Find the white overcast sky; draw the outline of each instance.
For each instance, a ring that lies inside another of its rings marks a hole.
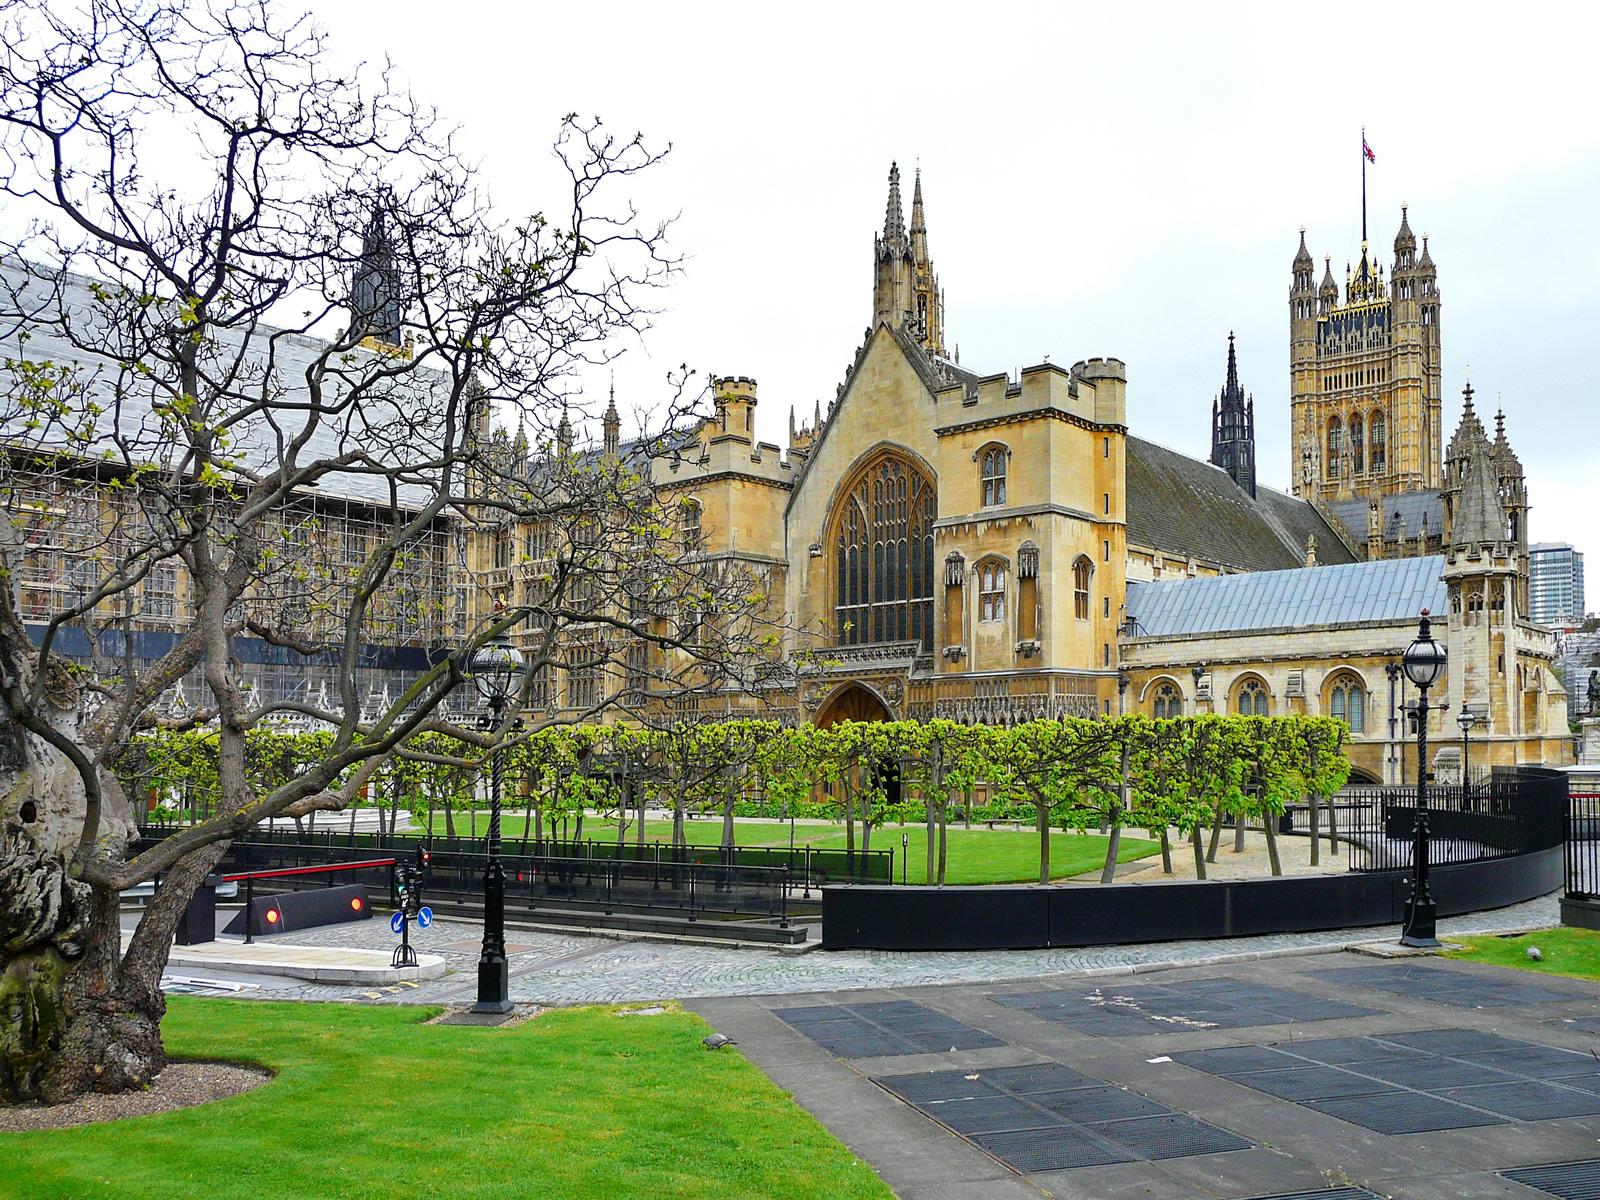
[[[1287,294],[1300,225],[1317,260],[1331,254],[1338,279],[1360,248],[1359,141],[1363,123],[1378,160],[1368,173],[1371,237],[1387,264],[1403,201],[1418,235],[1430,233],[1443,297],[1445,428],[1455,428],[1467,366],[1485,416],[1503,399],[1509,434],[1529,473],[1534,539],[1575,542],[1592,563],[1591,609],[1600,586],[1600,82],[1594,6],[1418,4],[1259,5],[755,4],[540,4],[331,1],[317,10],[343,53],[392,57],[416,91],[461,121],[466,150],[483,165],[497,206],[507,213],[556,204],[548,143],[563,112],[591,113],[674,148],[668,162],[631,193],[648,213],[681,213],[672,241],[687,262],[650,334],[616,368],[624,409],[649,407],[673,365],[758,378],[760,436],[783,442],[791,403],[803,415],[831,397],[870,317],[871,238],[882,222],[888,165],[922,166],[932,255],[948,297],[947,328],[966,366],[988,372],[1109,354],[1127,361],[1132,431],[1203,458],[1209,451],[1210,401],[1223,382],[1227,332],[1236,330],[1243,384],[1256,398],[1260,480],[1289,486]]]

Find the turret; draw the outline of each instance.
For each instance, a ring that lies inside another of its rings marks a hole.
[[[1325,315],[1338,303],[1338,287],[1331,270],[1331,256],[1325,258],[1325,273],[1319,289],[1319,313]]]
[[[757,382],[752,377],[730,377],[717,378],[713,382],[717,415],[715,427],[711,431],[711,441],[732,440],[753,443],[754,425],[754,412],[757,402]]]
[[[362,239],[361,256],[354,269],[351,288],[351,307],[352,329],[357,341],[368,340],[385,346],[399,348],[402,343],[401,325],[403,320],[400,280],[392,242],[387,232],[382,201],[374,206]]]

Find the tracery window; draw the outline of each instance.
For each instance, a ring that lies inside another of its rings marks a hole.
[[[1182,701],[1181,696],[1173,684],[1164,682],[1157,686],[1153,702],[1153,715],[1156,719],[1179,718],[1182,714]]]
[[[1355,413],[1351,415],[1349,426],[1349,434],[1354,472],[1359,473],[1365,471],[1364,456],[1364,423],[1360,414]]]
[[[1075,561],[1073,569],[1074,591],[1074,610],[1076,619],[1087,620],[1090,615],[1090,585],[1092,573],[1092,565],[1086,557],[1081,556]]]
[[[1005,617],[1006,566],[1003,562],[996,560],[981,564],[977,571],[979,582],[979,612],[981,621],[1003,621]]]
[[[1270,716],[1270,698],[1263,684],[1258,679],[1248,678],[1240,685],[1236,694],[1235,707],[1237,714],[1247,716]]]
[[[839,500],[833,520],[835,560],[836,638],[843,645],[915,640],[931,651],[933,627],[935,484],[905,457],[888,453],[866,465]]]
[[[702,536],[701,505],[697,500],[687,499],[681,503],[679,515],[679,532],[683,551],[692,553],[700,548]]]
[[[1326,461],[1328,478],[1334,479],[1340,476],[1340,465],[1343,449],[1343,427],[1340,418],[1334,417],[1329,420],[1327,431],[1327,446]]]
[[[1386,420],[1382,412],[1373,412],[1369,422],[1369,453],[1371,469],[1376,472],[1386,469]]]
[[[1353,675],[1343,674],[1335,680],[1330,692],[1330,716],[1345,721],[1352,733],[1364,733],[1365,719],[1365,690],[1360,680]]]
[[[1002,447],[995,447],[982,452],[982,506],[987,507],[1004,505],[1006,501],[1006,463],[1007,451]]]

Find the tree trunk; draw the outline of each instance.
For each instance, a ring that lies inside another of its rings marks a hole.
[[[1276,837],[1276,818],[1274,814],[1267,812],[1263,814],[1263,828],[1267,845],[1272,876],[1282,876],[1282,869]]]
[[[1204,851],[1202,828],[1200,825],[1196,825],[1191,832],[1190,839],[1193,849],[1197,880],[1206,880],[1206,859]]]
[[[731,850],[735,844],[734,811],[735,799],[735,791],[731,783],[726,790],[723,808],[723,825],[721,843],[722,849]]]
[[[1169,875],[1173,873],[1169,832],[1168,827],[1163,827],[1159,832],[1159,840],[1161,852],[1163,873]]]
[[[1328,837],[1330,852],[1338,853],[1338,844],[1336,824],[1336,807],[1334,798],[1330,797],[1328,803]]]
[[[1110,825],[1108,836],[1106,853],[1100,881],[1103,885],[1113,882],[1120,851],[1120,842],[1122,831],[1121,823]]]
[[[1035,797],[1036,823],[1039,838],[1040,856],[1040,885],[1050,884],[1050,842],[1049,811],[1048,807],[1041,798]]]
[[[938,834],[939,838],[939,843],[937,859],[937,886],[944,886],[946,878],[948,813],[941,806]]]
[[[226,846],[220,843],[180,861],[166,875],[126,952],[122,952],[118,892],[72,879],[68,867],[87,814],[82,783],[62,758],[9,720],[0,722],[0,891],[0,1101],[60,1102],[87,1092],[119,1092],[146,1086],[166,1063],[159,1030],[165,1006],[159,984],[176,923],[196,885],[219,859]],[[124,847],[137,835],[116,779],[102,775],[103,802],[97,840],[102,848]]]
[[[1219,800],[1216,806],[1206,857],[1206,861],[1215,864],[1218,850],[1223,822],[1222,802]]]
[[[1315,867],[1320,863],[1320,809],[1319,798],[1314,794],[1309,797],[1308,816],[1311,848],[1310,857],[1310,864]]]
[[[1242,813],[1234,815],[1235,824],[1233,853],[1244,853],[1246,846],[1246,822]]]

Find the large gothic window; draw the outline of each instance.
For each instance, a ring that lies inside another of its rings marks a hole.
[[[1369,453],[1372,471],[1383,471],[1386,467],[1386,421],[1382,412],[1374,412],[1371,416],[1369,426],[1370,443]]]
[[[1327,445],[1326,462],[1327,474],[1330,479],[1337,479],[1340,474],[1340,467],[1343,451],[1343,429],[1341,420],[1337,416],[1330,419],[1327,428]]]
[[[836,634],[839,645],[914,640],[931,651],[933,627],[935,483],[902,456],[885,454],[862,470],[842,497],[833,518],[836,580]]]
[[[1235,710],[1239,715],[1264,717],[1270,715],[1270,700],[1264,685],[1256,678],[1247,678],[1238,688],[1235,699]]]
[[[1182,699],[1175,686],[1166,682],[1159,684],[1155,692],[1152,707],[1154,719],[1176,719],[1182,716]]]
[[[1354,473],[1360,473],[1365,470],[1364,457],[1363,422],[1362,416],[1358,413],[1353,413],[1350,418],[1349,433]]]
[[[982,457],[982,507],[991,507],[1006,504],[1006,452],[1004,448],[995,447],[984,451]]]

